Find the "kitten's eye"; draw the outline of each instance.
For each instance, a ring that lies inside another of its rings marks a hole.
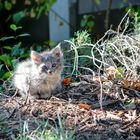
[[[56,64],[52,64],[52,67],[56,67]]]
[[[46,65],[42,66],[43,71],[44,70],[47,70],[48,69]]]

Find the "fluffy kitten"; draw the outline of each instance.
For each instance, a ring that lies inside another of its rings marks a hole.
[[[27,96],[31,99],[42,98],[46,98],[50,97],[52,92],[56,90],[56,88],[60,88],[61,86],[61,73],[63,69],[63,54],[59,45],[50,51],[46,51],[42,53],[38,53],[34,51],[31,51],[31,59],[25,61],[18,64],[15,71],[13,81],[14,85],[19,91],[22,97],[27,97]]]

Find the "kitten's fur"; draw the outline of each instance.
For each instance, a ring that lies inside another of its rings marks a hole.
[[[42,53],[38,53],[34,51],[31,51],[31,59],[25,61],[18,64],[14,75],[13,82],[15,86],[19,91],[19,92],[23,98],[27,96],[32,99],[41,98],[46,98],[50,97],[52,92],[55,91],[56,88],[60,88],[61,84],[61,73],[63,69],[63,54],[59,45],[50,51],[46,51]]]

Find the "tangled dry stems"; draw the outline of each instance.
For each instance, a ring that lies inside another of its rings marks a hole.
[[[78,71],[79,68],[90,71],[93,74],[95,74],[95,71],[89,67],[84,67],[80,65],[79,58],[87,58],[92,60],[93,62],[93,67],[94,65],[95,69],[102,70],[106,67],[113,66],[117,68],[119,66],[125,68],[127,74],[128,73],[133,73],[133,75],[137,76],[137,68],[140,67],[140,62],[139,64],[140,56],[140,34],[136,33],[136,28],[135,31],[128,34],[126,34],[128,27],[130,23],[129,17],[127,13],[119,24],[117,32],[111,29],[108,30],[103,37],[94,44],[81,44],[78,46],[72,42],[70,41],[66,41],[69,42],[71,45],[71,51],[74,51],[75,54],[74,59],[73,69],[72,73],[74,73],[74,71]],[[83,54],[85,55],[80,55],[78,54],[78,50],[83,48],[91,48],[91,55]],[[123,27],[124,28],[122,32],[122,25]]]

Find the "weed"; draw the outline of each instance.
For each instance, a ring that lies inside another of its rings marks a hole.
[[[28,52],[27,49],[26,49],[22,47],[22,43],[20,42],[15,43],[17,44],[11,45],[3,45],[1,48],[1,52],[2,54],[0,56],[0,68],[1,72],[0,77],[3,81],[4,80],[8,79],[11,75],[12,71],[19,60],[20,59],[22,58],[23,59],[27,57],[28,56]],[[13,29],[14,35],[15,36],[2,37],[0,40],[3,44],[5,41],[12,40],[16,40],[21,37],[28,36],[30,35],[26,33],[17,35],[16,32],[22,28],[21,26],[17,27],[15,24],[11,24],[10,27],[12,31]]]
[[[29,124],[28,121],[24,121],[24,123],[22,131],[18,136],[16,139],[17,140],[24,140],[22,139],[27,140],[74,140],[74,137],[73,132],[69,131],[70,130],[65,130],[64,126],[63,125],[63,121],[58,114],[58,126],[56,125],[55,127],[51,125],[50,125],[48,121],[44,122],[44,121],[40,124],[41,123],[37,122],[38,126],[39,127],[35,130],[31,132],[30,132],[29,128]]]

